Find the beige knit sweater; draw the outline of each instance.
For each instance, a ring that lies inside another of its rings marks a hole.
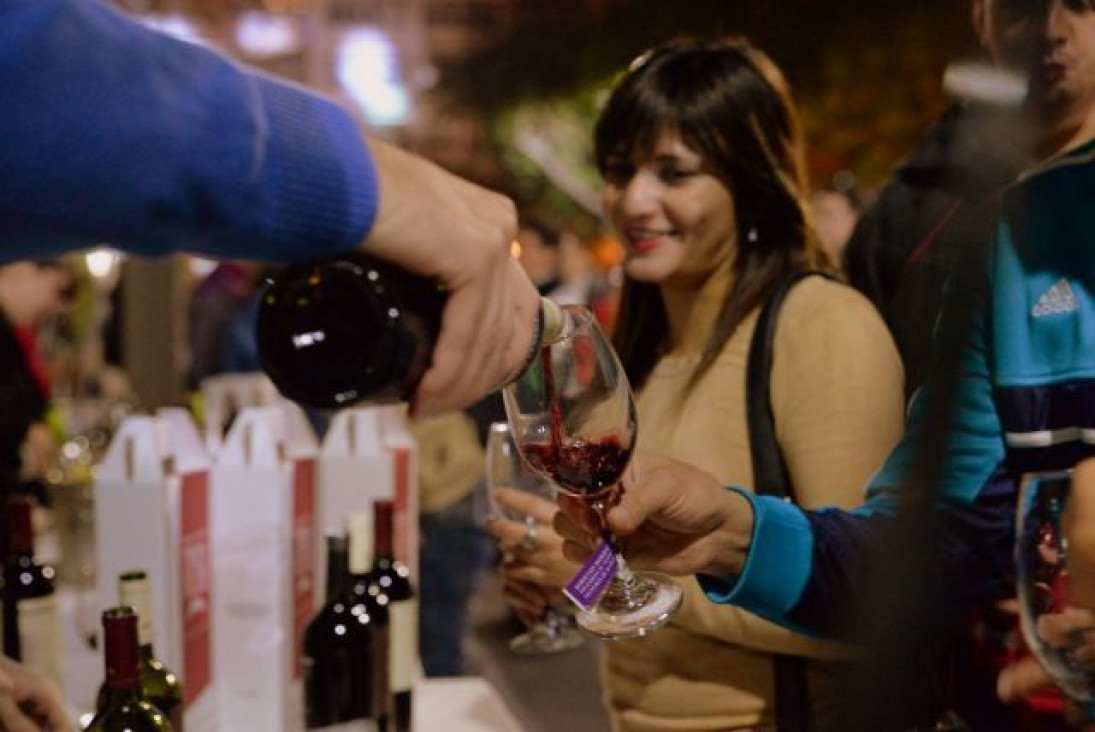
[[[771,389],[777,433],[800,505],[810,508],[831,505],[851,508],[862,501],[865,483],[889,453],[903,430],[903,377],[899,357],[885,326],[870,304],[852,289],[820,278],[810,278],[797,285],[786,300],[777,327]],[[845,656],[849,649],[804,638],[736,608],[708,602],[693,579],[684,578],[685,605],[669,625],[646,638],[607,645],[604,673],[607,702],[619,730],[715,730],[769,727],[774,723],[772,650],[823,659]],[[752,473],[744,404],[745,362],[756,319],[754,312],[734,334],[710,371],[685,399],[681,396],[695,359],[667,356],[659,362],[639,396],[639,450],[665,454],[703,469],[729,485],[752,488]],[[815,716],[823,723],[835,707],[831,669],[812,663],[810,683]]]

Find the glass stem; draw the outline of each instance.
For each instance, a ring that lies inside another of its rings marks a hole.
[[[593,501],[592,506],[597,515],[600,522],[603,537],[612,550],[617,566],[617,572],[612,581],[613,586],[620,585],[616,590],[625,592],[634,584],[634,576],[627,564],[620,549],[618,539],[615,534],[608,529],[605,516],[606,506],[603,500]]]

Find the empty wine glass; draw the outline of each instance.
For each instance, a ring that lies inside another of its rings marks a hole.
[[[1069,545],[1065,531],[1069,516],[1069,500],[1071,493],[1071,471],[1028,473],[1022,477],[1016,525],[1016,565],[1021,627],[1028,646],[1057,684],[1070,698],[1083,705],[1089,705],[1095,698],[1095,662],[1087,659],[1088,653],[1076,653],[1086,646],[1090,649],[1092,643],[1086,639],[1091,626],[1086,623],[1087,612],[1072,605],[1068,560]]]
[[[507,422],[491,424],[487,448],[487,479],[495,512],[511,520],[525,523],[529,528],[529,536],[535,536],[537,521],[534,517],[505,507],[494,502],[493,493],[496,488],[507,487],[518,489],[549,500],[553,499],[553,488],[550,483],[526,467],[513,440]],[[569,650],[582,646],[585,642],[583,637],[573,625],[573,618],[554,604],[549,603],[538,623],[528,631],[510,639],[509,648],[515,653],[529,655],[545,654]]]
[[[531,469],[554,482],[562,491],[588,501],[602,520],[607,502],[628,467],[637,432],[634,400],[624,370],[609,342],[588,309],[577,306],[563,306],[563,331],[555,341],[542,347],[538,356],[520,378],[503,389],[506,411],[514,440]],[[615,563],[613,579],[598,600],[590,587],[600,588],[601,583],[587,581],[594,573],[583,572],[581,597],[568,585],[568,595],[583,608],[577,619],[584,630],[605,639],[620,639],[645,635],[667,622],[681,604],[682,590],[669,578],[658,573],[632,573],[616,547],[615,537],[605,529],[605,543]],[[597,552],[593,561],[606,555]]]

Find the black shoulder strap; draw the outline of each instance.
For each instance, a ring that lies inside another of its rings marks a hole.
[[[804,278],[813,275],[828,276],[820,272],[808,270],[792,274],[781,282],[761,309],[751,342],[746,371],[746,406],[754,479],[754,491],[758,494],[794,499],[794,494],[777,440],[770,398],[770,376],[773,358],[773,348],[778,315],[784,300],[794,286]]]
[[[805,277],[813,275],[829,276],[817,271],[803,271],[792,274],[779,283],[759,314],[749,351],[746,370],[746,404],[755,493],[793,500],[794,490],[777,440],[770,397],[770,376],[773,358],[773,347],[779,311],[790,290]],[[775,661],[776,719],[778,732],[807,732],[810,728],[810,709],[805,666],[802,658],[777,654]]]

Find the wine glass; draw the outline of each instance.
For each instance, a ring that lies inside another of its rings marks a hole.
[[[522,490],[549,500],[553,498],[553,488],[550,483],[528,469],[524,463],[512,438],[508,424],[504,422],[491,424],[487,448],[487,481],[492,497],[492,506],[496,512],[508,519],[526,523],[534,533],[537,523],[535,517],[510,509],[504,508],[493,500],[493,492],[496,488],[505,486]],[[572,617],[550,602],[538,623],[528,631],[513,638],[509,644],[510,651],[524,655],[536,655],[570,650],[582,646],[585,642],[583,637],[574,626]]]
[[[563,326],[560,337],[542,348],[527,370],[515,381],[503,389],[506,411],[514,440],[531,469],[554,482],[560,490],[588,501],[604,523],[606,505],[627,469],[636,438],[637,422],[632,392],[618,358],[590,311],[582,306],[562,306]],[[582,609],[576,620],[590,634],[609,640],[643,636],[666,623],[681,604],[682,590],[664,574],[631,572],[617,548],[616,538],[605,528],[604,535],[609,561],[615,560],[615,573],[598,600],[595,592],[578,594],[569,584],[567,593]],[[580,575],[583,589],[589,589],[592,563],[605,556],[599,549]]]
[[[1022,477],[1016,524],[1016,566],[1021,628],[1028,646],[1059,687],[1073,700],[1087,707],[1095,698],[1095,662],[1081,660],[1075,652],[1084,646],[1088,626],[1079,624],[1077,608],[1073,607],[1068,562],[1069,543],[1065,532],[1069,516],[1069,502],[1071,491],[1071,471],[1031,472]]]

